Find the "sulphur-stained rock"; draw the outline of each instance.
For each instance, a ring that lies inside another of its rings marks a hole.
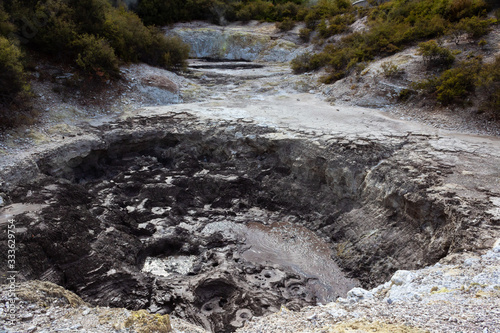
[[[172,328],[170,320],[169,315],[151,314],[144,310],[140,310],[132,312],[125,322],[124,327],[129,329],[134,330],[139,333],[146,333],[150,332],[167,333],[172,331]]]

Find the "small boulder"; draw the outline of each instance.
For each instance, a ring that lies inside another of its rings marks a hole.
[[[391,279],[391,282],[395,285],[400,286],[406,283],[408,283],[412,281],[413,280],[413,276],[412,272],[405,270],[398,270],[393,276]]]
[[[347,298],[350,300],[359,301],[367,299],[372,298],[374,297],[373,293],[369,291],[362,288],[357,287],[352,289],[347,293]]]
[[[23,321],[31,321],[33,319],[34,315],[31,313],[25,313],[21,315],[20,318]]]

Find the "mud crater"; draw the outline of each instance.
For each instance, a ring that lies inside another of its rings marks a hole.
[[[406,195],[425,191],[426,184],[417,183],[390,158],[401,152],[406,143],[382,144],[365,140],[349,141],[341,139],[324,142],[303,138],[282,138],[271,129],[242,124],[209,124],[200,129],[187,122],[155,128],[153,124],[166,122],[160,119],[147,119],[98,129],[106,144],[62,161],[49,156],[39,161],[40,175],[14,188],[8,194],[11,205],[2,210],[3,218],[15,215],[19,248],[18,260],[23,278],[49,280],[70,289],[92,303],[133,309],[146,308],[154,312],[175,314],[216,332],[231,332],[253,316],[260,316],[279,310],[281,304],[291,309],[334,300],[356,285],[371,286],[387,279],[396,269],[413,269],[435,262],[448,253],[454,234],[448,231],[462,218],[443,206]],[[430,184],[438,181],[434,174],[423,170]],[[140,125],[153,127],[146,130],[132,129]],[[19,203],[33,208],[19,211]],[[16,206],[15,214],[9,211]]]

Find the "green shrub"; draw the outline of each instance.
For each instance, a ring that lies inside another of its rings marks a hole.
[[[345,15],[337,15],[332,17],[328,20],[324,19],[320,20],[319,24],[317,25],[316,29],[319,35],[323,38],[327,38],[334,35],[341,33],[347,30],[348,26],[353,23],[355,19],[353,15],[343,14]]]
[[[330,57],[324,53],[314,54],[307,52],[298,56],[291,61],[291,66],[292,70],[296,73],[302,73],[315,70],[324,66],[330,61]]]
[[[474,92],[477,75],[480,69],[481,64],[479,60],[470,60],[462,63],[457,67],[447,70],[441,74],[437,83],[436,92],[436,97],[438,101],[445,105],[462,102],[470,94]]]
[[[19,48],[6,38],[0,36],[0,68],[1,82],[0,86],[1,92],[0,100],[3,104],[7,103],[20,92],[24,90],[26,86],[24,78],[23,67],[21,60],[21,52]]]
[[[17,109],[16,105],[24,96],[28,91],[29,87],[26,81],[23,67],[21,59],[21,53],[20,49],[4,37],[0,36],[0,127],[5,127],[17,123],[20,115],[16,113]]]
[[[7,36],[14,31],[15,27],[10,23],[10,19],[9,15],[5,10],[2,3],[0,3],[0,36]]]
[[[180,1],[149,0],[141,0],[138,4],[136,11],[142,19],[146,25],[163,25],[173,23],[177,21],[177,19],[181,19],[181,11],[184,4]]]
[[[110,42],[118,57],[127,62],[136,62],[141,61],[154,66],[158,66],[168,68],[181,68],[185,66],[185,62],[189,54],[189,47],[177,38],[166,38],[161,30],[153,27],[148,28],[143,25],[140,19],[136,14],[126,10],[125,8],[111,10],[107,13],[104,28],[104,35]]]
[[[263,21],[275,21],[276,18],[274,14],[274,7],[272,3],[266,1],[259,0],[252,2],[248,2],[243,8],[239,10],[236,14],[237,19],[243,21],[248,21],[252,19]]]
[[[29,40],[27,45],[35,49],[56,57],[64,62],[77,61],[76,65],[88,74],[92,72],[94,76],[98,73],[104,73],[104,77],[116,77],[116,57],[126,62],[145,62],[151,65],[169,68],[183,68],[189,52],[187,46],[177,40],[168,40],[160,30],[146,27],[135,13],[128,11],[123,5],[116,8],[110,5],[107,0],[86,0],[82,1],[72,0],[68,2],[61,0],[48,0],[39,2],[34,8],[33,15],[40,16],[45,15],[47,19],[46,24],[40,26],[37,34]],[[98,53],[97,47],[89,47],[93,44],[103,46],[102,52]],[[94,59],[97,63],[91,64]]]
[[[49,16],[47,24],[40,28],[38,33],[29,42],[28,46],[32,46],[33,48],[58,58],[63,60],[67,58],[72,57],[73,53],[69,46],[73,40],[77,37],[77,32],[79,29],[73,18],[74,12],[64,1],[54,0],[49,0],[44,3],[39,3],[36,7],[36,14],[41,15],[45,13],[55,13]]]
[[[218,24],[222,18],[236,20],[235,11],[241,5],[237,2],[221,0],[140,0],[136,6],[134,6],[134,10],[141,18],[146,25],[155,25],[160,26],[177,22],[196,20],[210,20]]]
[[[126,10],[123,8],[116,9],[107,13],[103,27],[102,34],[109,42],[119,57],[126,62],[138,62],[140,58],[139,53],[147,47],[150,32],[141,22],[138,16],[135,14]]]
[[[447,5],[444,13],[444,17],[451,21],[458,21],[462,19],[467,17],[478,16],[484,13],[487,8],[487,4],[482,0],[451,0],[447,1]]]
[[[106,19],[106,14],[113,8],[108,0],[64,0],[72,10],[73,12],[72,18],[78,28],[78,33],[80,34],[84,33],[97,35],[101,34],[104,28],[104,24]]]
[[[310,36],[312,32],[312,30],[307,28],[303,28],[299,30],[299,36],[302,41],[307,42],[310,40]]]
[[[287,18],[281,22],[277,22],[276,26],[280,31],[288,31],[294,28],[296,24],[292,19],[288,18]]]
[[[326,19],[321,19],[315,29],[323,39],[329,36],[328,27],[328,25]]]
[[[411,96],[415,94],[415,91],[411,89],[406,89],[406,88],[401,90],[398,96],[398,99],[401,101],[407,101]]]
[[[423,42],[418,45],[418,53],[423,56],[424,62],[428,67],[438,67],[445,68],[450,66],[454,62],[455,58],[450,50],[440,46],[435,40],[431,40],[427,42]]]
[[[314,30],[322,20],[326,20],[348,12],[352,9],[351,5],[349,1],[337,0],[319,0],[316,5],[312,6],[308,12],[304,17],[304,20],[308,29]]]
[[[297,19],[298,14],[301,9],[300,5],[292,2],[288,2],[283,4],[279,4],[275,6],[275,14],[276,20],[281,21],[288,19],[293,20]]]
[[[473,39],[477,39],[487,34],[491,29],[490,25],[496,21],[489,19],[482,19],[476,16],[471,16],[473,17],[464,18],[457,24],[455,29],[462,32],[466,33]]]
[[[485,96],[484,101],[482,107],[486,110],[492,111],[498,118],[500,115],[500,56],[497,56],[494,62],[490,64],[485,64],[479,73],[478,78],[477,85],[479,89]]]
[[[428,79],[416,85],[417,89],[423,90],[430,94],[434,95],[441,104],[446,105],[454,103],[458,104],[464,102],[465,98],[475,91],[477,84],[478,75],[482,67],[481,58],[474,58],[474,59],[462,62],[455,67],[445,71],[439,76]]]
[[[294,58],[291,62],[291,67],[293,71],[297,74],[307,72],[307,71],[311,70],[311,65],[310,65],[313,54],[308,52],[306,52]]]
[[[74,41],[73,41],[71,46],[75,49],[77,54],[75,62],[85,73],[89,74],[92,79],[106,79],[115,78],[119,76],[118,60],[113,49],[105,39],[91,35],[85,34],[80,36]]]
[[[158,57],[158,65],[164,67],[168,69],[185,69],[187,66],[187,59],[189,55],[190,50],[189,46],[182,41],[179,37],[170,37],[166,38],[161,34],[157,33],[153,43],[153,48],[157,50],[157,54],[162,57]],[[149,63],[155,64],[153,60]]]
[[[311,11],[310,11],[305,15],[304,19],[305,25],[306,23],[306,28],[311,30],[315,30],[320,20],[317,16],[318,16],[315,12]]]
[[[383,75],[388,78],[397,78],[402,76],[404,72],[404,70],[400,69],[398,66],[391,62],[385,62],[381,64],[381,66]]]
[[[319,0],[316,5],[311,8],[311,11],[316,14],[317,19],[332,17],[346,12],[351,8],[351,2],[347,0]]]

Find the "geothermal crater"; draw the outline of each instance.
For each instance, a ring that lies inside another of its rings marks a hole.
[[[448,253],[458,236],[463,213],[426,196],[425,189],[440,182],[437,170],[403,158],[418,146],[420,137],[381,141],[330,137],[324,140],[248,124],[241,121],[204,122],[189,116],[169,115],[149,118],[138,118],[89,129],[97,139],[72,142],[38,159],[36,176],[12,185],[7,195],[10,204],[0,211],[1,223],[15,215],[19,248],[17,259],[23,278],[49,280],[70,289],[90,303],[135,309],[146,308],[153,312],[172,313],[217,332],[230,332],[243,325],[245,320],[277,311],[282,304],[291,309],[334,300],[356,286],[371,286],[386,280],[396,269],[411,269],[434,263]]]

